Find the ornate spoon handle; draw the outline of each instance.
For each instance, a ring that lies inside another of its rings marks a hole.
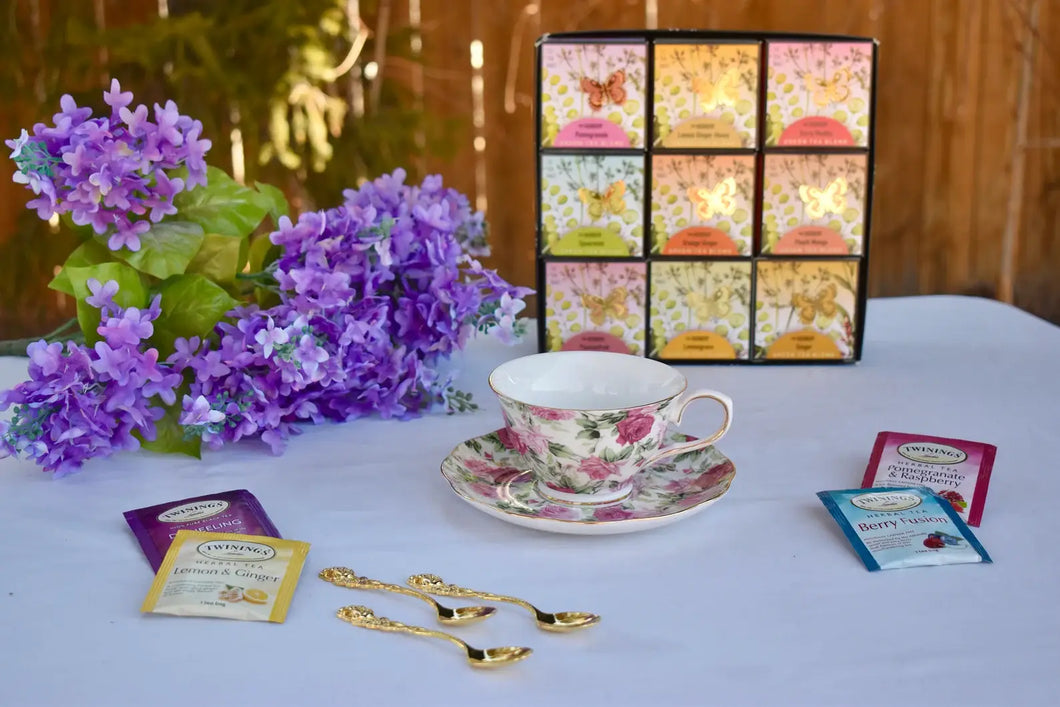
[[[540,610],[528,602],[515,597],[479,591],[444,582],[438,575],[430,574],[418,574],[410,577],[407,581],[409,585],[423,592],[430,594],[463,598],[478,598],[515,604],[523,607],[535,614],[541,614]]]
[[[503,666],[523,660],[532,653],[532,649],[526,647],[508,646],[484,649],[479,649],[469,645],[455,636],[442,632],[405,624],[382,617],[378,617],[367,607],[355,605],[344,607],[336,612],[339,618],[356,626],[380,631],[405,633],[418,636],[438,638],[451,642],[463,649],[469,662],[473,666],[486,668]]]
[[[469,652],[473,650],[463,641],[450,634],[421,627],[408,625],[382,617],[377,617],[372,610],[364,606],[356,605],[344,607],[338,610],[337,617],[354,625],[369,629],[390,632],[406,633],[419,636],[440,638],[451,642]]]
[[[354,589],[379,590],[395,592],[415,597],[431,605],[437,610],[446,610],[429,596],[423,592],[400,585],[387,583],[357,575],[353,570],[343,567],[333,567],[322,570],[319,574],[320,578],[336,585]]]

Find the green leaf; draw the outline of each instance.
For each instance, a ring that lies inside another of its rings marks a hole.
[[[155,423],[156,431],[156,439],[151,441],[140,438],[142,447],[147,450],[164,453],[181,453],[197,458],[201,458],[201,438],[196,436],[186,439],[184,435],[184,428],[179,422],[182,406],[181,395],[172,406],[165,406],[165,416]]]
[[[229,283],[234,281],[240,267],[240,256],[246,240],[218,234],[209,233],[204,236],[203,244],[187,266],[186,272],[200,274],[216,282],[223,283]]]
[[[249,257],[248,261],[250,271],[255,273],[263,271],[267,266],[278,258],[282,252],[281,248],[272,243],[267,235],[263,235],[254,238],[250,243],[249,250]]]
[[[274,205],[273,198],[255,190],[239,184],[230,178],[224,171],[214,167],[208,167],[207,185],[180,193],[173,200],[181,218],[196,223],[207,233],[214,233],[239,238],[247,237],[257,226]]]
[[[74,289],[66,269],[70,267],[83,267],[113,261],[111,251],[103,244],[95,240],[89,240],[76,248],[67,258],[62,269],[49,284],[50,288],[76,297]]]
[[[244,270],[248,262],[249,256],[249,238],[241,238],[239,241],[239,245],[237,261],[237,272]]]
[[[268,212],[274,223],[278,223],[281,216],[289,215],[290,211],[289,204],[283,192],[277,187],[267,184],[255,181],[254,186],[268,201]]]
[[[203,228],[199,224],[183,220],[172,220],[153,224],[148,232],[140,235],[141,247],[136,253],[125,249],[115,252],[116,256],[141,271],[161,279],[184,273],[189,264],[202,245],[204,238]]]
[[[578,458],[569,448],[562,444],[554,442],[549,442],[548,445],[550,453],[554,456],[559,458],[576,459]]]
[[[225,313],[238,304],[223,288],[199,274],[184,274],[169,279],[160,286],[159,291],[162,296],[162,313],[154,323],[154,334],[150,342],[158,348],[161,359],[173,352],[173,343],[177,337],[189,338],[193,336],[206,337]]]
[[[118,283],[119,289],[113,298],[114,302],[124,308],[132,307],[145,308],[148,303],[148,295],[140,273],[124,263],[108,262],[81,267],[65,267],[64,271],[71,287],[73,296],[77,298],[77,306],[78,320],[86,342],[90,346],[101,339],[97,331],[100,321],[100,311],[84,302],[92,294],[86,282],[93,278],[105,283],[111,279]]]

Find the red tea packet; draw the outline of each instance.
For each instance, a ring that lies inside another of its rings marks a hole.
[[[954,509],[967,524],[978,527],[981,520],[996,451],[995,445],[965,440],[895,432],[879,432],[861,487],[925,486],[950,502]]]
[[[247,490],[239,489],[179,500],[125,512],[124,517],[137,538],[153,569],[157,572],[178,531],[187,530],[245,534],[280,538],[280,534],[256,498]]]

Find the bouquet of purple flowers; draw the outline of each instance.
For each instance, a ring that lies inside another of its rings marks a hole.
[[[134,98],[114,81],[104,96],[111,115],[97,118],[66,95],[51,127],[40,124],[7,142],[18,170],[13,178],[35,194],[29,204],[44,220],[58,215],[83,238],[50,286],[75,297],[84,342],[43,340],[28,346],[30,380],[0,394],[0,411],[13,407],[9,421],[0,420],[0,453],[25,456],[58,475],[80,468],[85,460],[139,447],[198,455],[203,441],[212,448],[247,437],[260,437],[278,454],[303,422],[343,421],[366,415],[406,418],[440,405],[456,411],[472,406],[442,365],[476,331],[491,332],[510,342],[522,334],[523,321],[516,318],[530,289],[512,286],[474,259],[486,253],[486,224],[464,196],[430,176],[419,186],[406,185],[402,169],[345,192],[342,206],[289,218],[283,194],[268,185],[243,186],[204,161],[211,142],[200,138],[202,123],[180,114],[175,105],[130,108]],[[273,226],[267,237],[249,238],[269,218]]]

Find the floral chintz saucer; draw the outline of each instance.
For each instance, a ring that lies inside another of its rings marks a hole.
[[[461,498],[485,513],[514,524],[546,531],[575,534],[614,534],[640,531],[662,526],[693,515],[717,501],[727,492],[735,475],[734,464],[713,446],[667,459],[640,472],[635,478],[632,493],[624,499],[610,503],[571,504],[553,501],[540,493],[530,471],[519,452],[505,447],[496,431],[466,441],[457,446],[442,463],[441,472]],[[676,433],[668,438],[667,445],[694,439],[687,435]]]

